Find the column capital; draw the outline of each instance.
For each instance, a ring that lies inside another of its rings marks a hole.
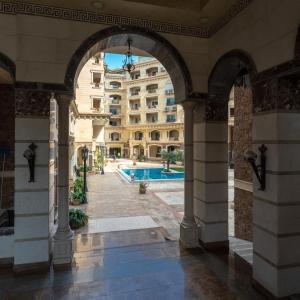
[[[64,94],[59,94],[51,93],[51,96],[57,100],[58,105],[60,105],[64,103],[65,104],[66,104],[70,105],[71,101],[72,103],[73,97],[72,95]]]
[[[197,100],[199,99],[190,98],[188,99],[187,99],[180,103],[182,106],[184,110],[193,110],[197,104]]]

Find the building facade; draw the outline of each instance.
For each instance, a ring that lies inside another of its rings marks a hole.
[[[183,110],[181,106],[175,104],[175,95],[171,80],[163,65],[157,60],[151,57],[140,57],[135,66],[135,70],[129,74],[121,69],[109,70],[104,63],[104,52],[98,56],[91,58],[82,69],[78,79],[76,90],[76,104],[78,112],[72,122],[75,122],[74,129],[74,155],[73,164],[82,164],[80,152],[83,145],[87,145],[91,153],[90,165],[93,161],[93,155],[98,147],[105,147],[105,152],[107,157],[144,158],[155,160],[159,160],[163,149],[169,150],[182,149],[183,145]]]

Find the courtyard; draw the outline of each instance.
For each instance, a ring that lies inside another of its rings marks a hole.
[[[132,167],[132,161],[128,160],[121,160],[115,161],[111,160],[105,168],[105,175],[90,173],[87,178],[87,194],[88,204],[81,205],[81,209],[89,216],[89,223],[84,227],[76,231],[77,234],[84,234],[114,232],[129,230],[160,228],[164,231],[165,239],[178,240],[179,236],[180,222],[182,221],[184,209],[184,180],[160,181],[149,181],[146,194],[139,194],[138,182],[129,182],[117,172],[120,167]],[[229,236],[234,236],[234,219],[233,198],[234,194],[233,181],[233,170],[228,170],[229,186],[228,190],[229,196]],[[161,163],[137,162],[135,168],[153,168],[162,167]],[[179,168],[175,164],[173,168]]]

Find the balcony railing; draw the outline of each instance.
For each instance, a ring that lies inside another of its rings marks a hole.
[[[120,104],[120,100],[115,99],[111,99],[111,104]]]
[[[166,106],[165,108],[165,112],[177,111],[177,106],[176,105],[172,105],[170,106]]]
[[[130,96],[136,96],[140,94],[140,91],[132,91],[130,94]]]
[[[141,122],[141,120],[138,121],[132,120],[128,123],[130,123],[130,125],[140,124]]]
[[[174,94],[174,90],[165,90],[165,94],[167,95],[172,94]]]
[[[148,109],[156,109],[158,105],[153,105],[149,104],[151,105],[147,105]]]
[[[176,119],[166,119],[166,122],[169,123],[176,122]]]
[[[157,123],[158,121],[158,119],[152,120],[154,119],[147,119],[147,123]]]
[[[136,111],[140,109],[140,106],[136,107],[137,106],[131,106],[130,109]]]
[[[156,93],[157,91],[157,89],[148,89],[147,92],[150,93]]]
[[[179,141],[179,137],[171,137],[170,135],[169,140],[170,141]]]
[[[160,137],[151,137],[151,141],[159,141],[160,139]]]

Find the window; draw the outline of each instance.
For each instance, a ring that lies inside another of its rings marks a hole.
[[[172,114],[173,115],[167,115],[167,117],[166,121],[169,122],[176,122],[176,115]]]
[[[92,85],[93,83],[95,87],[99,87],[100,86],[101,78],[101,73],[96,72],[92,72]]]
[[[94,59],[94,63],[97,64],[101,63],[100,62],[99,57],[95,57]]]
[[[173,97],[169,97],[171,98],[167,98],[166,105],[168,106],[175,105],[175,98]]]
[[[110,88],[115,89],[121,88],[121,83],[120,82],[112,81],[114,82],[110,82]]]
[[[165,93],[166,95],[173,94],[174,93],[174,89],[172,83],[167,83],[165,87]]]
[[[140,72],[139,71],[137,72],[133,72],[129,75],[131,75],[131,79],[134,80],[136,80],[140,78]]]
[[[119,110],[115,108],[110,108],[110,114],[111,112],[114,116],[115,115],[119,114]]]
[[[112,126],[119,126],[120,124],[118,121],[112,120],[108,123]]]
[[[100,109],[101,99],[99,98],[93,98],[92,101],[92,109],[99,111]]]

